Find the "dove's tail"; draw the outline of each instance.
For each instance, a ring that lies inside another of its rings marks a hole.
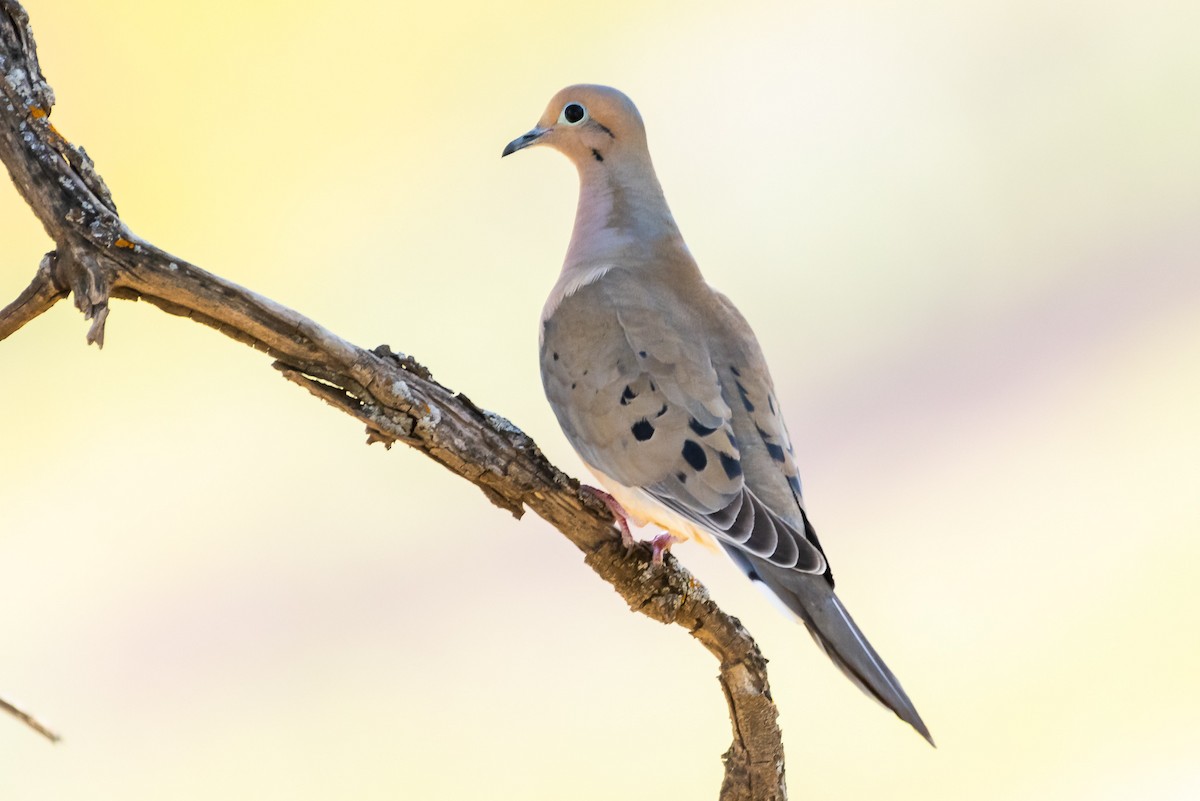
[[[824,577],[783,569],[744,552],[727,547],[728,551],[753,580],[759,583],[802,620],[816,642],[851,681],[910,725],[933,746],[933,740],[928,729],[897,679],[867,640]]]

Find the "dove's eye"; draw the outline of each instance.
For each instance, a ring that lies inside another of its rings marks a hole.
[[[587,119],[587,111],[581,104],[573,102],[567,104],[560,115],[559,122],[571,125],[577,125]]]

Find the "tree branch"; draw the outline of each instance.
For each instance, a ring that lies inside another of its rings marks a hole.
[[[0,710],[9,714],[25,724],[38,733],[42,735],[52,742],[59,742],[60,736],[42,723],[35,717],[1,697],[0,698]]]
[[[53,269],[55,258],[48,253],[43,259],[29,286],[13,301],[0,311],[0,340],[4,339],[30,321],[46,311],[69,292],[68,288],[59,284]]]
[[[30,287],[0,313],[0,340],[17,330],[69,293],[91,324],[86,340],[102,346],[110,299],[146,300],[170,314],[189,317],[270,355],[282,376],[367,425],[368,442],[403,442],[480,487],[491,502],[520,518],[526,505],[561,532],[585,554],[585,562],[617,591],[632,609],[661,622],[681,625],[716,657],[733,727],[733,744],[725,756],[726,773],[720,797],[724,801],[786,798],[782,745],[762,654],[740,622],[719,609],[704,588],[670,555],[662,568],[652,568],[645,544],[629,554],[621,544],[605,506],[547,461],[533,441],[514,425],[433,380],[430,372],[413,360],[384,346],[370,351],[351,344],[301,314],[169,254],[135,236],[117,214],[111,195],[84,150],[69,143],[48,121],[55,96],[41,74],[27,14],[16,0],[0,0],[0,154],[17,188],[57,246],[42,262]]]

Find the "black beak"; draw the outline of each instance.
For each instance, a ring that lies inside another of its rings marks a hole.
[[[507,144],[502,153],[502,157],[506,156],[532,145],[551,130],[550,128],[535,128]]]

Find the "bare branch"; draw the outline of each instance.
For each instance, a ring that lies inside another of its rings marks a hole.
[[[53,266],[56,260],[56,254],[48,253],[44,257],[30,285],[12,302],[0,310],[0,342],[24,326],[24,325],[44,312],[68,294],[68,289],[60,285],[54,273]]]
[[[60,736],[42,723],[33,716],[1,697],[0,698],[0,711],[6,712],[24,723],[38,733],[42,735],[55,744],[60,740]]]
[[[44,262],[30,288],[0,314],[0,334],[6,335],[45,310],[69,290],[91,324],[87,340],[101,345],[111,298],[145,300],[171,314],[189,317],[270,355],[282,376],[367,425],[369,442],[404,442],[480,487],[490,501],[520,518],[526,506],[559,530],[585,554],[585,562],[616,589],[632,609],[661,622],[682,626],[719,660],[721,684],[733,724],[733,744],[725,756],[726,774],[720,797],[727,801],[786,798],[783,751],[763,658],[749,633],[710,599],[706,590],[669,554],[662,568],[651,567],[647,545],[627,552],[616,535],[608,508],[547,461],[533,441],[515,426],[433,380],[426,368],[384,346],[372,351],[351,344],[301,314],[179,259],[136,237],[119,217],[107,189],[84,151],[72,145],[48,123],[54,94],[42,77],[27,16],[16,0],[0,0],[0,155],[20,192],[57,246],[56,256]]]

